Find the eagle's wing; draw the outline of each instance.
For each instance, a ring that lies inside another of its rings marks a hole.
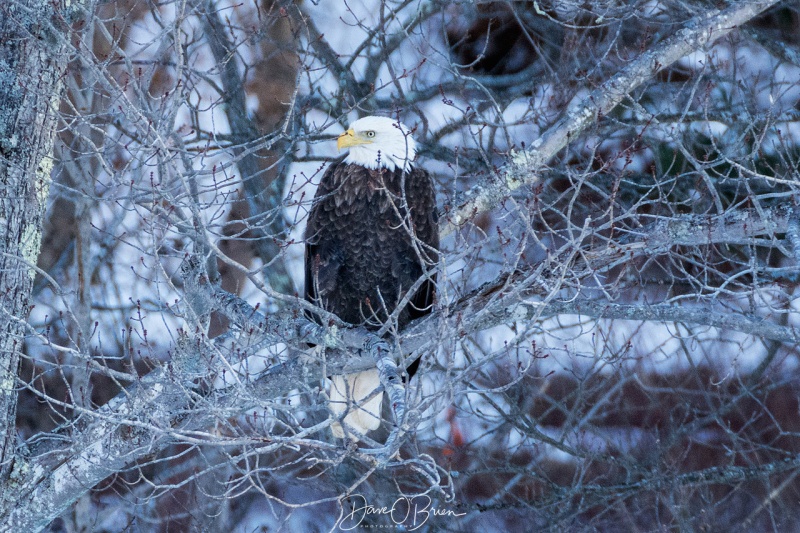
[[[435,295],[436,276],[435,272],[438,262],[439,239],[438,216],[436,205],[435,191],[432,180],[428,172],[422,168],[414,167],[406,183],[407,202],[411,209],[411,217],[418,246],[424,263],[423,270],[431,275],[421,286],[410,300],[409,313],[411,319],[419,318],[431,312]]]
[[[325,300],[327,295],[335,288],[337,277],[344,260],[336,243],[332,242],[329,229],[324,226],[328,222],[324,208],[323,203],[317,200],[333,193],[333,175],[342,164],[340,160],[330,164],[321,180],[310,211],[304,236],[305,244],[305,296],[306,300],[321,306],[321,301]],[[320,232],[326,232],[326,238],[320,243]]]

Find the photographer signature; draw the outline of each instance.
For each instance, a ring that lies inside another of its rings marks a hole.
[[[423,526],[432,516],[451,516],[456,517],[463,516],[467,513],[458,513],[452,510],[438,509],[432,506],[432,500],[428,495],[416,496],[412,498],[400,497],[390,506],[384,506],[380,507],[369,504],[363,495],[357,494],[349,496],[353,507],[350,513],[342,517],[338,524],[340,530],[348,531],[360,526],[367,516],[387,516],[394,525],[404,525],[409,531],[413,531]]]

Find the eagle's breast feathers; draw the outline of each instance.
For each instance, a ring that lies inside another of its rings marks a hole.
[[[430,275],[411,300],[412,307],[404,310],[398,315],[398,325],[401,329],[409,320],[429,311],[433,297],[433,271],[438,261],[438,229],[433,186],[427,171],[414,167],[406,174],[398,168],[391,172],[386,169],[370,169],[340,161],[331,164],[321,182],[309,218],[306,233],[306,297],[346,322],[376,328],[393,312],[400,299],[426,272]]]

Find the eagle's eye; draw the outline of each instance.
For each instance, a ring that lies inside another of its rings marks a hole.
[[[371,138],[375,136],[375,131],[370,131],[372,130],[365,132],[366,137]]]

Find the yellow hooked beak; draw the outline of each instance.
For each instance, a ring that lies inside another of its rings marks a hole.
[[[340,152],[344,148],[366,144],[371,144],[373,141],[361,135],[355,133],[355,131],[351,128],[340,135],[337,140],[337,148]]]

